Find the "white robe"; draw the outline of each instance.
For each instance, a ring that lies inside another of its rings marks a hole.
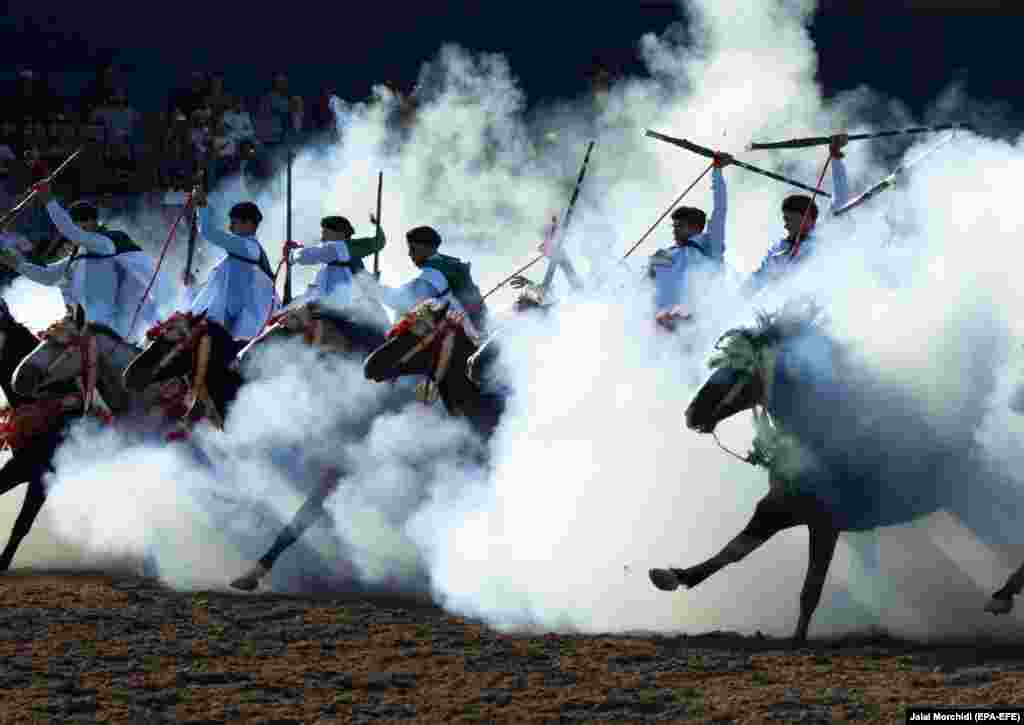
[[[88,322],[108,326],[127,342],[137,342],[148,328],[159,319],[159,305],[165,301],[161,296],[166,294],[167,286],[165,280],[157,280],[138,314],[135,326],[130,327],[143,294],[153,278],[156,263],[148,253],[139,251],[98,259],[67,257],[50,265],[35,265],[20,257],[17,271],[29,279],[43,285],[56,286],[60,289],[66,305],[82,304]],[[77,226],[58,202],[50,201],[46,208],[58,231],[71,242],[85,248],[89,254],[114,255],[117,248],[111,239],[101,234],[87,231]]]
[[[278,308],[279,304],[273,280],[264,273],[258,264],[262,249],[255,237],[243,237],[219,230],[211,224],[209,207],[200,207],[198,214],[198,233],[211,244],[224,250],[225,254],[211,270],[204,285],[196,293],[189,306],[193,313],[207,312],[207,318],[221,324],[234,338],[251,339],[259,333],[269,316]],[[253,262],[233,258],[228,254],[233,254]]]

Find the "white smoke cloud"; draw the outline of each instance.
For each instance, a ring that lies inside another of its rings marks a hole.
[[[303,568],[318,569],[314,550],[340,572],[350,567],[364,583],[414,587],[426,576],[443,605],[502,627],[533,626],[593,631],[734,629],[787,634],[795,620],[807,553],[805,529],[787,531],[691,592],[668,595],[653,589],[645,573],[650,566],[691,565],[718,551],[745,524],[767,487],[767,476],[720,451],[712,439],[682,429],[682,412],[702,381],[715,334],[753,317],[728,286],[702,306],[697,340],[654,334],[649,289],[614,263],[706,165],[706,160],[642,136],[647,127],[740,155],[748,141],[895,127],[914,121],[902,103],[865,88],[825,101],[815,79],[817,59],[807,28],[812,2],[714,3],[703,0],[685,4],[691,25],[638,41],[652,77],[621,80],[603,97],[554,102],[527,115],[524,90],[503,57],[446,46],[421,71],[416,124],[402,132],[391,122],[399,101],[382,86],[371,103],[351,106],[341,146],[301,152],[293,162],[294,238],[317,239],[320,216],[344,213],[362,236],[376,202],[376,172],[384,170],[383,223],[390,242],[381,255],[385,281],[393,285],[416,274],[404,251],[404,230],[424,223],[438,228],[447,253],[471,259],[477,284],[486,291],[533,255],[541,225],[565,206],[588,140],[598,139],[566,243],[583,273],[606,283],[562,304],[549,321],[528,320],[509,328],[501,363],[515,391],[484,465],[465,425],[434,409],[403,405],[408,388],[368,384],[355,364],[325,367],[297,345],[271,353],[251,371],[261,379],[243,390],[224,434],[202,431],[196,438],[214,467],[201,466],[189,455],[112,435],[85,433],[63,449],[36,541],[70,541],[90,556],[156,553],[165,579],[178,587],[222,586],[268,547],[279,524],[290,519],[326,464],[344,469],[343,484],[327,503],[334,530],[312,529],[274,568],[273,586],[296,588]],[[760,296],[755,304],[772,310],[786,295],[812,290],[827,301],[837,337],[855,345],[872,367],[920,401],[937,430],[952,441],[975,433],[993,465],[1020,471],[1022,421],[1006,406],[1022,371],[1009,341],[1019,334],[1020,293],[1013,278],[1020,213],[1012,195],[1022,156],[1021,145],[963,133],[957,141],[913,168],[906,181],[846,218],[821,227],[818,255],[786,289]],[[980,606],[1024,554],[1008,543],[981,495],[968,524],[942,513],[873,534],[843,534],[812,632],[816,636],[875,626],[914,636],[1020,632],[1022,618],[984,619]],[[792,190],[737,168],[729,168],[728,263],[742,278],[782,232],[779,203]],[[908,150],[895,142],[851,143],[846,158],[855,192],[933,143],[931,138]],[[813,184],[826,153],[822,148],[743,155],[752,163]],[[284,184],[277,178],[257,200],[266,215],[259,235],[275,263],[285,228]],[[742,414],[719,427],[722,443],[743,454],[753,433]],[[223,185],[215,201],[221,215],[246,192],[236,179]],[[662,227],[628,260],[633,270],[670,235]],[[683,202],[710,210],[710,184],[704,180]],[[42,544],[29,547],[16,563],[53,563]],[[243,513],[250,500],[263,502],[271,518]],[[952,95],[937,102],[935,114],[962,106]],[[295,268],[296,292],[316,270]],[[488,300],[500,309],[512,296],[504,290]]]

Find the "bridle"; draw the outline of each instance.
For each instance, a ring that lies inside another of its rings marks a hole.
[[[171,350],[164,355],[153,371],[155,375],[172,363],[178,356],[191,353],[193,357],[193,375],[189,385],[190,391],[184,402],[189,415],[198,403],[203,405],[207,415],[218,427],[223,428],[224,422],[211,398],[207,385],[207,379],[212,347],[212,340],[209,329],[209,324],[205,314],[194,316],[190,313],[179,312],[148,330],[145,337],[149,340],[154,341],[162,338],[174,344]]]
[[[749,365],[712,410],[709,416],[713,421],[720,410],[734,402],[752,378],[761,377],[760,395],[751,408],[756,431],[760,431],[766,427],[776,427],[769,410],[772,394],[778,353],[777,346],[773,344],[766,346],[754,346],[753,355]],[[724,451],[744,462],[757,465],[752,452],[743,457],[720,442],[715,430],[710,430],[717,445]],[[748,342],[754,343],[747,337]]]
[[[449,372],[456,337],[460,329],[479,348],[480,334],[464,312],[452,311],[433,300],[428,300],[419,304],[390,329],[386,336],[389,340],[408,333],[419,339],[393,366],[398,368],[423,351],[429,349],[432,353],[432,363],[427,373],[428,381],[416,391],[418,399],[425,403],[430,403],[437,399],[439,386]],[[439,321],[436,316],[443,309],[444,313]]]
[[[82,364],[81,373],[78,380],[81,391],[83,411],[87,413],[92,412],[99,404],[96,388],[98,375],[98,358],[96,334],[87,324],[79,325],[72,315],[70,315],[52,324],[38,335],[41,341],[52,341],[64,348],[47,367],[43,375],[47,377],[76,351],[80,353]],[[97,412],[101,418],[110,419],[110,411],[104,406]]]

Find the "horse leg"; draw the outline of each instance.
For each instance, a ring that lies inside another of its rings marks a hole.
[[[751,519],[743,530],[718,553],[701,563],[685,569],[651,569],[648,574],[652,582],[658,589],[671,592],[681,585],[689,588],[693,588],[726,566],[740,561],[759,547],[781,530],[804,522],[796,519],[788,497],[771,492],[759,502]]]
[[[253,591],[258,585],[260,580],[269,572],[280,555],[298,540],[308,528],[326,513],[323,504],[326,499],[337,487],[339,471],[330,468],[325,474],[319,487],[305,501],[290,523],[283,528],[268,551],[263,555],[253,567],[242,576],[231,582],[232,587],[245,591]]]
[[[1008,579],[1002,588],[994,593],[985,607],[985,611],[998,615],[1008,613],[1013,609],[1013,597],[1020,594],[1024,589],[1024,563]]]
[[[24,482],[28,481],[28,488],[20,511],[15,521],[7,544],[0,556],[0,573],[8,569],[21,542],[28,533],[46,498],[45,488],[41,480],[47,467],[34,459],[32,448],[15,453],[0,470],[0,480],[5,481],[0,488],[0,496]]]
[[[813,614],[819,604],[824,584],[834,553],[840,531],[832,524],[831,518],[818,512],[808,524],[809,532],[809,557],[808,568],[800,598],[800,613],[793,641],[794,647],[806,644],[809,625]]]
[[[53,470],[52,463],[56,452],[64,439],[63,429],[43,434],[29,446],[19,450],[0,468],[0,481],[8,481],[0,487],[0,496],[22,482],[28,482],[29,486],[21,509],[13,527],[9,542],[0,556],[0,572],[7,570],[21,541],[27,535],[46,498],[46,490],[43,480],[45,475]]]

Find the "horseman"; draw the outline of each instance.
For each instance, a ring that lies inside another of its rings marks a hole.
[[[771,283],[780,280],[812,254],[816,246],[817,238],[814,232],[818,214],[818,207],[809,195],[792,195],[784,198],[781,209],[786,236],[771,246],[759,267],[747,281],[744,288],[747,294],[752,296]],[[832,137],[830,147],[833,187],[831,210],[841,208],[849,199],[848,179],[841,149],[846,145],[849,136],[840,134]]]
[[[399,288],[393,288],[376,284],[376,292],[384,304],[403,314],[422,301],[432,298],[451,302],[452,311],[465,313],[479,332],[486,328],[487,309],[479,289],[471,277],[470,264],[452,256],[440,254],[438,250],[442,241],[438,232],[430,226],[419,226],[406,233],[409,255],[414,264],[422,270],[419,276]]]
[[[289,263],[304,265],[323,265],[303,296],[306,302],[323,301],[335,307],[348,307],[355,299],[353,281],[355,275],[367,272],[362,259],[379,252],[385,247],[386,239],[383,230],[378,226],[374,237],[354,238],[354,228],[345,216],[327,216],[321,220],[321,245],[305,246],[293,241],[285,242],[285,253],[289,255]],[[378,223],[372,212],[369,219],[373,225]]]
[[[193,203],[198,207],[197,220],[199,235],[211,244],[223,250],[226,254],[211,270],[205,283],[196,293],[190,304],[190,311],[194,314],[207,313],[206,319],[221,325],[236,342],[237,350],[241,350],[251,339],[257,336],[266,321],[279,304],[274,284],[274,275],[265,251],[255,236],[263,217],[257,205],[251,202],[240,202],[230,209],[228,232],[222,231],[213,225],[205,193],[198,189],[193,192]]]
[[[714,206],[710,221],[706,224],[707,217],[703,210],[693,207],[680,207],[672,213],[674,246],[659,250],[650,257],[647,276],[655,282],[656,321],[663,328],[672,332],[680,320],[690,320],[693,305],[700,297],[695,290],[717,277],[722,269],[725,250],[725,223],[727,207],[727,193],[722,168],[732,162],[732,157],[726,153],[715,156],[712,178]]]
[[[57,254],[63,257],[53,264],[39,265],[28,262],[16,245],[0,252],[0,262],[37,283],[60,288],[66,305],[71,309],[76,305],[82,305],[89,323],[103,326],[123,341],[130,342],[158,318],[157,305],[152,295],[143,298],[154,277],[155,265],[151,256],[145,252],[125,233],[99,224],[98,208],[87,202],[79,201],[66,210],[52,197],[47,183],[36,184],[37,197],[42,202],[61,236],[61,245]]]

